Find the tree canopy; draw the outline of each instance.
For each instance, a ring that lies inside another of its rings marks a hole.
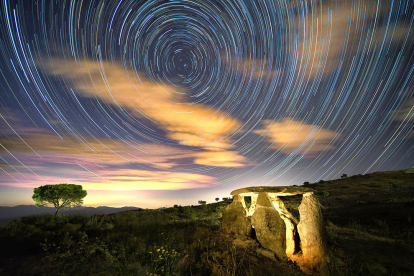
[[[61,208],[66,210],[72,207],[80,207],[83,203],[83,199],[88,193],[84,190],[83,190],[81,185],[69,184],[54,184],[52,185],[45,185],[34,189],[34,193],[32,198],[36,203],[36,207],[40,208],[49,204],[53,204],[56,210],[56,216]]]

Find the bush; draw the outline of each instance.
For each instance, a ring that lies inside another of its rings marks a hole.
[[[183,212],[187,214],[190,212],[191,212],[191,206],[184,206],[183,208]]]
[[[178,270],[177,266],[178,260],[180,256],[176,250],[167,247],[159,246],[161,247],[154,246],[149,253],[150,275],[174,275]]]

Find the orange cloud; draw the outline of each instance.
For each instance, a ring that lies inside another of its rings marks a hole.
[[[114,191],[127,191],[150,190],[171,190],[190,189],[205,188],[217,184],[216,178],[214,177],[193,173],[169,172],[127,169],[114,169],[110,170],[98,170],[94,172],[73,172],[74,177],[42,176],[42,180],[37,178],[33,179],[33,177],[29,180],[25,179],[17,183],[10,178],[8,183],[5,178],[1,180],[3,185],[24,188],[34,188],[43,185],[54,183],[72,183],[81,184],[85,190]],[[21,178],[15,173],[12,174],[15,176]]]
[[[181,103],[175,103],[176,87],[155,84],[141,76],[137,76],[134,71],[129,70],[117,64],[110,64],[87,60],[78,62],[52,59],[53,68],[46,68],[49,74],[61,75],[74,81],[78,92],[85,97],[96,98],[123,108],[128,108],[134,116],[148,118],[162,129],[166,131],[169,138],[174,139],[183,145],[202,148],[206,151],[221,151],[226,152],[232,148],[232,140],[231,135],[241,126],[240,122],[226,113],[201,104]],[[210,158],[206,158],[201,163],[208,165],[230,164],[225,162],[219,163],[209,163]],[[237,162],[232,162],[236,167],[244,164]],[[237,156],[237,151],[231,153]],[[234,159],[244,160],[244,157]]]
[[[295,121],[289,118],[286,118],[279,122],[274,122],[270,120],[264,120],[263,123],[264,127],[260,130],[254,132],[266,137],[271,144],[271,148],[278,150],[286,154],[301,154],[306,153],[310,154],[332,149],[333,149],[332,141],[337,138],[338,133],[330,130],[324,129],[320,126],[305,124],[299,121]]]
[[[196,158],[194,162],[195,164],[204,165],[209,165],[214,164],[214,166],[229,167],[241,167],[247,162],[246,158],[242,156],[230,151],[210,151],[208,152],[203,152],[195,153],[194,155]]]
[[[190,173],[150,171],[144,170],[135,170],[119,169],[121,170],[101,171],[99,176],[105,179],[107,182],[103,182],[101,178],[93,178],[83,184],[84,189],[91,190],[160,190],[171,190],[186,189],[203,188],[211,186],[215,184],[217,180],[213,177],[199,174]]]
[[[76,140],[68,136],[63,136],[63,140],[55,135],[32,130],[27,130],[26,134],[21,135],[25,140],[14,138],[0,138],[0,142],[5,148],[11,152],[33,153],[33,150],[40,155],[48,159],[53,159],[58,163],[62,163],[66,162],[75,163],[79,161],[95,162],[102,165],[109,164],[116,165],[132,163],[147,164],[155,167],[164,168],[168,168],[176,165],[175,160],[192,157],[192,153],[178,148],[164,145],[146,144],[139,144],[133,141],[129,141],[130,145],[128,145],[121,140],[104,138],[102,139],[97,139],[90,136],[83,136],[83,141]],[[0,152],[5,150],[0,147]]]

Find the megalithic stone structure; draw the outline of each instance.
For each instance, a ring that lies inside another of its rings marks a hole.
[[[251,227],[250,219],[247,215],[244,205],[242,197],[239,195],[235,195],[232,203],[225,208],[222,212],[222,216],[227,218],[224,220],[222,220],[222,227],[229,229],[238,234],[249,235]]]
[[[277,211],[273,208],[272,203],[268,197],[267,193],[259,193],[256,208],[251,218],[251,223],[255,230],[256,236],[258,241],[262,246],[271,250],[275,253],[278,258],[282,260],[286,258],[286,226],[283,220],[279,215]]]
[[[288,258],[297,262],[301,268],[313,269],[317,269],[323,266],[327,255],[327,243],[326,232],[319,202],[314,194],[314,190],[304,187],[251,187],[239,189],[230,193],[234,196],[233,202],[223,210],[222,219],[222,227],[229,229],[239,234],[247,235],[251,235],[251,231],[255,231],[257,241],[264,247],[273,251],[278,258],[282,260]],[[279,197],[293,196],[302,195],[301,205],[298,207],[299,213],[299,219],[297,219],[286,209],[283,200]],[[251,206],[247,208],[243,198],[251,196]]]

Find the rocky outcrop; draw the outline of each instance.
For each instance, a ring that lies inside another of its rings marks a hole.
[[[301,244],[303,263],[311,267],[317,268],[319,265],[324,263],[327,251],[326,244],[326,233],[323,219],[319,202],[312,193],[304,193],[301,205],[299,206],[300,220],[299,224],[297,226],[300,238],[301,238]]]
[[[273,207],[271,202],[266,193],[259,193],[256,205],[256,209],[251,219],[252,226],[254,227],[256,233],[256,237],[258,241],[262,247],[267,248],[273,251],[280,260],[286,259],[286,227],[284,222],[279,215],[279,214]]]
[[[242,197],[239,195],[235,195],[232,203],[223,209],[222,214],[222,227],[230,230],[238,234],[245,235],[250,235],[251,227],[250,218],[246,216],[246,211],[242,203]]]

